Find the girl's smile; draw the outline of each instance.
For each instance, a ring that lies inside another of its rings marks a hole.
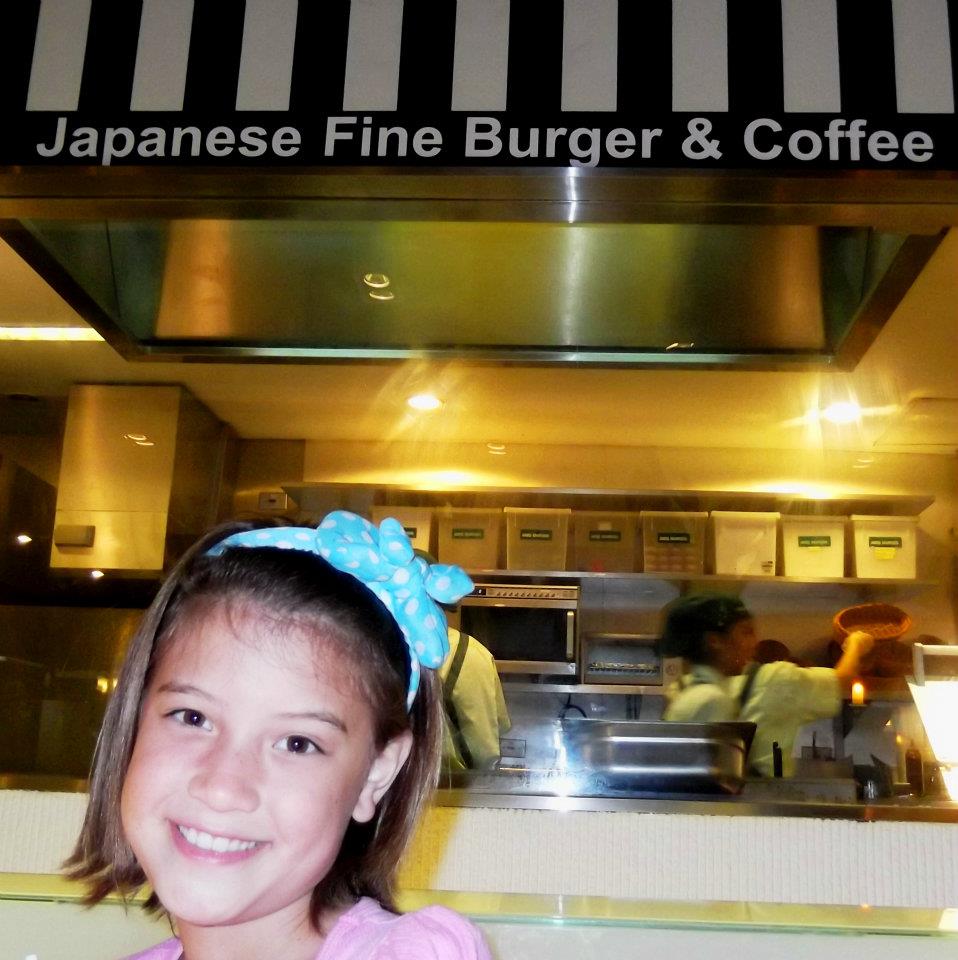
[[[334,862],[350,819],[367,822],[408,753],[408,740],[402,737],[377,750],[371,711],[350,674],[352,665],[334,657],[334,641],[295,625],[276,623],[266,611],[237,603],[217,605],[181,622],[156,668],[145,694],[134,748],[122,793],[121,810],[124,833],[162,903],[186,934],[191,925],[204,928],[245,924],[309,931],[308,916],[311,891]]]

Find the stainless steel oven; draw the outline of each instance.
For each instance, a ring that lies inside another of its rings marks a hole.
[[[562,586],[527,584],[477,583],[472,593],[461,601],[460,614],[461,630],[475,637],[489,649],[495,658],[500,674],[522,674],[575,677],[577,673],[577,619],[579,600],[579,586]]]

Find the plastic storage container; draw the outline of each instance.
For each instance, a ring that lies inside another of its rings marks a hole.
[[[771,576],[775,575],[778,522],[781,514],[777,512],[758,512],[712,511],[714,550],[714,573],[741,576]]]
[[[372,522],[378,526],[385,517],[392,517],[398,520],[403,526],[414,547],[431,553],[431,542],[433,510],[427,507],[397,506],[373,506],[371,512]]]
[[[852,515],[851,520],[854,532],[854,558],[855,576],[861,578],[900,579],[914,579],[916,575],[916,546],[918,518],[882,516]]]
[[[507,568],[519,570],[565,570],[568,538],[568,526],[571,508],[517,508],[505,507],[507,538],[506,542]]]
[[[699,574],[704,573],[706,532],[708,513],[702,512],[657,511],[641,511],[643,568],[647,572],[669,572]]]
[[[573,554],[572,565],[575,570],[601,572],[633,572],[636,568],[636,531],[638,514],[625,512],[575,511],[572,516],[573,528]]]
[[[467,569],[495,569],[498,564],[502,510],[498,508],[441,508],[436,511],[438,530],[438,558],[440,562],[457,564]]]
[[[782,519],[783,573],[787,577],[838,578],[845,576],[845,529],[848,517],[828,516],[785,515]]]

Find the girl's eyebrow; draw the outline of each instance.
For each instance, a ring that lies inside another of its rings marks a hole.
[[[170,681],[163,684],[157,689],[157,693],[166,693],[183,694],[199,696],[216,703],[220,702],[215,696],[204,690],[191,684],[174,681]]]
[[[313,720],[322,723],[327,723],[338,729],[344,734],[348,734],[348,730],[346,725],[339,717],[332,713],[324,711],[305,711],[301,712],[287,712],[276,715],[278,719],[285,720]]]

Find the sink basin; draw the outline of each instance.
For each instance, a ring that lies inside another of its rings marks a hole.
[[[591,781],[616,793],[740,793],[745,780],[748,751],[756,728],[753,723],[729,722],[709,724],[636,721],[609,721],[572,718],[559,722],[562,746],[559,761],[569,775],[588,775]]]

